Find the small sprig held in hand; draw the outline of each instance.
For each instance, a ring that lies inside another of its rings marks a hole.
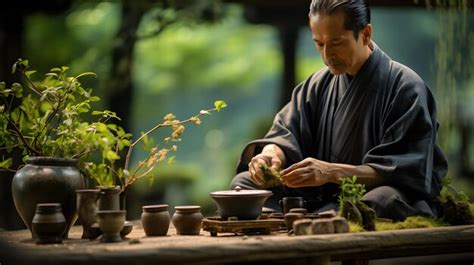
[[[265,164],[260,164],[259,166],[263,173],[263,179],[265,188],[266,187],[272,187],[282,185],[281,175],[280,171],[276,169]]]

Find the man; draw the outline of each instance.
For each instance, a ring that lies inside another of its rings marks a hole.
[[[231,183],[231,188],[238,186],[247,189],[263,189],[262,172],[260,165],[265,164],[281,171],[284,186],[271,188],[274,195],[266,201],[265,206],[281,212],[278,202],[282,197],[301,196],[305,198],[308,210],[316,212],[329,209],[337,209],[338,187],[344,177],[356,175],[359,183],[365,184],[368,191],[363,198],[364,202],[374,209],[379,217],[402,220],[408,216],[420,214],[436,217],[436,208],[433,203],[440,191],[440,182],[447,172],[447,161],[437,145],[437,128],[435,100],[426,84],[416,73],[407,67],[390,59],[371,39],[370,10],[365,0],[313,0],[310,6],[309,23],[315,45],[327,67],[315,73],[295,88],[291,100],[276,116],[273,124],[265,138],[251,142],[245,147],[238,165],[238,174]]]

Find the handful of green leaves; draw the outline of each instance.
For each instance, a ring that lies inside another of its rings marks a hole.
[[[265,164],[260,164],[259,166],[263,173],[264,188],[265,187],[273,187],[275,186],[282,185],[281,176],[281,175],[280,171]]]

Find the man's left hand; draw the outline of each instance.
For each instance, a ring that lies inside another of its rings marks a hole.
[[[329,182],[333,182],[335,165],[331,163],[316,159],[312,158],[307,158],[294,164],[287,168],[281,171],[282,177],[282,182],[289,187],[293,188],[315,186],[320,186]]]

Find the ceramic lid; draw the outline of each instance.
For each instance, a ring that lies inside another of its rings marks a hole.
[[[168,205],[166,204],[161,204],[157,205],[150,205],[142,206],[142,210],[145,212],[156,212],[167,211],[168,209]]]
[[[232,190],[231,190],[211,192],[210,195],[216,197],[252,197],[267,196],[273,194],[271,191],[265,190],[245,190],[240,187],[241,186],[237,186]]]

